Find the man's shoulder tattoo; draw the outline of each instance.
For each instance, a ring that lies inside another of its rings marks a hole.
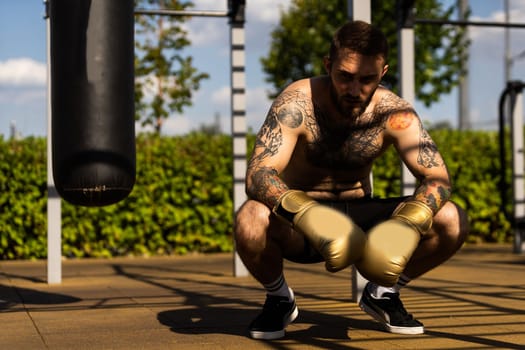
[[[403,130],[408,128],[412,123],[415,118],[415,117],[412,113],[408,112],[401,112],[391,116],[388,120],[388,125],[391,129],[396,130]]]
[[[374,113],[377,119],[388,120],[389,127],[396,130],[401,130],[410,126],[413,120],[417,118],[417,114],[413,107],[405,100],[391,92],[387,92],[379,101],[374,109]]]
[[[274,102],[271,108],[270,112],[279,123],[290,128],[296,128],[303,124],[304,119],[312,114],[311,99],[304,93],[298,90],[284,91]]]
[[[302,125],[304,121],[312,112],[311,102],[307,95],[297,89],[290,91],[286,91],[281,94],[275,99],[257,136],[255,147],[256,151],[253,159],[250,165],[252,166],[265,158],[276,155],[283,142],[282,127],[297,128]]]

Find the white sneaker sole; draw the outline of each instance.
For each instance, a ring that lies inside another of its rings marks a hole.
[[[404,327],[394,326],[388,323],[384,316],[378,313],[373,309],[369,307],[360,300],[359,307],[365,312],[371,316],[381,324],[385,330],[391,333],[397,334],[410,335],[424,334],[424,326],[416,327]]]

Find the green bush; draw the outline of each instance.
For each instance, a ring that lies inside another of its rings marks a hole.
[[[5,141],[0,137],[0,258],[5,259],[40,257],[46,256],[47,246],[47,218],[45,209],[47,201],[47,188],[46,143],[45,139],[39,138],[29,138],[19,141]]]
[[[129,197],[116,204],[98,208],[74,206],[62,200],[62,254],[67,257],[103,257],[135,255],[185,254],[191,252],[223,252],[232,250],[233,207],[232,200],[232,142],[230,136],[194,132],[185,136],[165,137],[143,134],[137,137],[137,181]],[[46,140],[42,138],[27,138],[19,141],[0,138],[0,259],[22,259],[45,258],[47,253],[47,171]],[[467,132],[436,130],[431,133],[447,162],[454,182],[453,199],[468,211],[472,231],[469,241],[506,242],[513,238],[511,225],[502,211],[498,185],[499,179],[499,157],[497,132]],[[382,197],[400,195],[400,164],[395,152],[389,149],[373,168],[374,195]],[[248,151],[253,147],[254,135],[248,135]],[[510,212],[512,205],[507,203],[506,208]],[[509,181],[511,176],[509,168],[507,175]]]
[[[512,231],[511,226],[501,209],[502,205],[499,186],[500,176],[500,167],[498,137],[498,132],[482,132],[476,131],[462,132],[446,130],[441,130],[432,134],[435,141],[439,146],[449,168],[454,188],[452,199],[467,211],[469,215],[472,233],[468,241],[477,241],[499,242],[510,241],[512,237]],[[507,165],[507,182],[510,183],[512,169]],[[505,203],[506,211],[511,214],[512,207],[511,203]],[[512,199],[512,195],[509,191],[507,198]]]
[[[65,256],[92,256],[101,257],[134,254],[182,254],[190,252],[215,252],[232,250],[231,230],[233,225],[232,188],[231,139],[227,136],[216,136],[195,133],[182,137],[161,137],[149,135],[142,135],[137,138],[137,181],[131,194],[124,200],[114,205],[100,208],[89,208],[63,204],[63,248]]]

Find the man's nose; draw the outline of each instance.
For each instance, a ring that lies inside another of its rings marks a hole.
[[[355,79],[349,82],[348,83],[347,88],[348,94],[349,94],[356,97],[360,95],[361,87],[361,85],[358,80]]]

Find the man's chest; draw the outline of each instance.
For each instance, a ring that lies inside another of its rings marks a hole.
[[[311,129],[312,133],[306,138],[305,149],[305,156],[308,162],[317,167],[341,170],[356,170],[370,165],[383,151],[385,147],[384,136],[384,129],[381,124],[375,125],[370,123],[348,127],[339,127],[323,128],[318,126]]]

